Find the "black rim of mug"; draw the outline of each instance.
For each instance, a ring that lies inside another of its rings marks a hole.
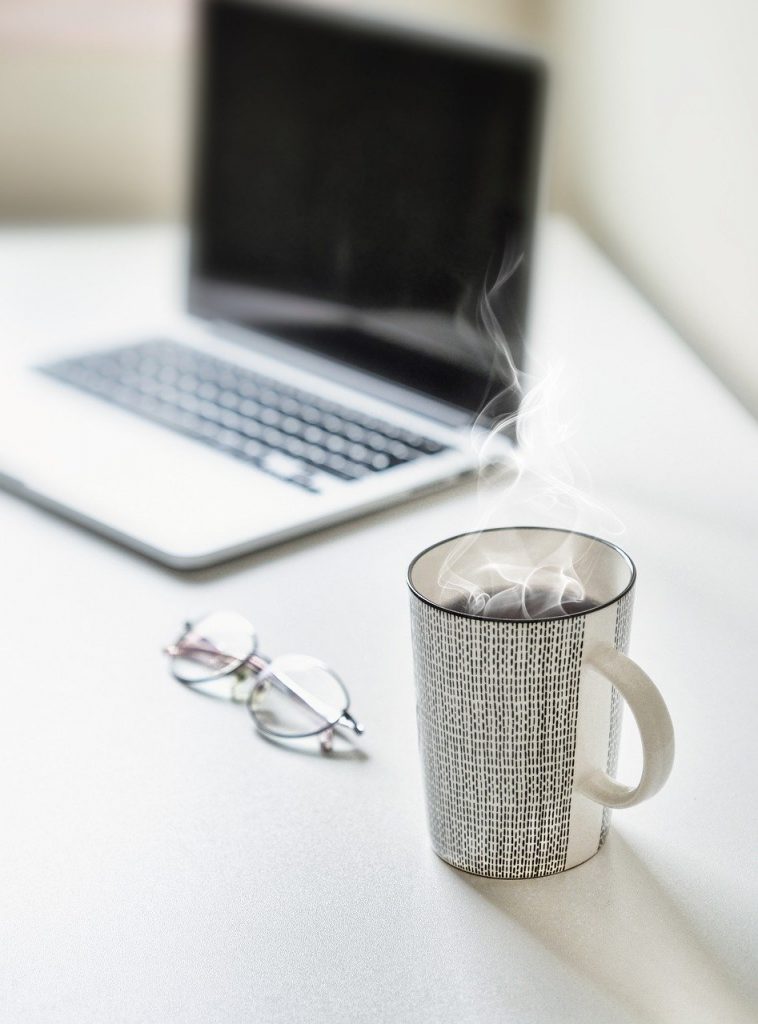
[[[505,626],[535,626],[541,623],[560,621],[591,615],[615,604],[631,591],[636,581],[637,570],[634,561],[620,546],[595,535],[580,531],[564,529],[559,527],[548,527],[520,525],[505,527],[494,527],[477,531],[466,531],[431,544],[416,555],[411,562],[407,571],[407,584],[412,594],[422,602],[453,617],[472,619]],[[587,610],[542,618],[528,619],[518,619],[496,618],[450,609],[429,599],[419,592],[412,580],[413,570],[421,558],[443,545],[454,541],[489,533],[502,533],[527,530],[550,532],[567,536],[576,536],[583,537],[610,548],[623,558],[631,570],[630,581],[616,596]]]

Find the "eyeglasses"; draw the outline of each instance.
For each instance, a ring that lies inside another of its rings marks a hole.
[[[244,617],[234,612],[221,611],[206,615],[194,623],[187,622],[179,640],[163,649],[171,658],[170,669],[175,679],[185,685],[246,703],[257,729],[264,735],[287,740],[318,736],[324,753],[332,749],[336,728],[345,727],[360,735],[364,729],[349,713],[350,697],[340,678],[322,662],[310,656],[296,654],[282,655],[270,660],[258,652],[257,631]]]

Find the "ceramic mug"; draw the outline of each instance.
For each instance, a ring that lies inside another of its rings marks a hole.
[[[627,808],[655,794],[664,785],[673,764],[674,736],[670,715],[655,684],[627,655],[636,572],[629,556],[614,544],[578,532],[529,527],[513,527],[454,537],[425,549],[408,568],[420,748],[432,845],[439,856],[459,869],[494,878],[531,878],[556,873],[578,865],[599,851],[608,833],[611,808]],[[537,567],[555,559],[555,551],[570,559],[571,571],[593,603],[590,610],[538,619],[495,619],[450,608],[447,568],[453,558],[457,578],[482,577],[482,566],[515,559]],[[615,780],[623,702],[636,718],[643,748],[643,770],[636,786]]]

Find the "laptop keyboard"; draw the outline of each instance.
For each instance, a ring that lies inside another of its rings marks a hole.
[[[45,373],[249,463],[274,476],[318,494],[323,473],[343,481],[354,481],[447,449],[439,442],[289,385],[236,364],[213,357],[190,347],[168,340],[150,341],[61,361],[41,367]]]

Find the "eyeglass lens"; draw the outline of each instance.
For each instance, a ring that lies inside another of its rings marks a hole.
[[[256,651],[257,637],[252,625],[242,616],[234,612],[221,611],[209,614],[190,626],[172,653],[172,671],[177,679],[188,684],[205,682],[228,675],[236,670]]]
[[[347,710],[349,699],[346,689],[337,676],[321,662],[309,656],[296,654],[277,656],[255,682],[247,704],[259,730],[285,739],[314,735],[336,724]]]

